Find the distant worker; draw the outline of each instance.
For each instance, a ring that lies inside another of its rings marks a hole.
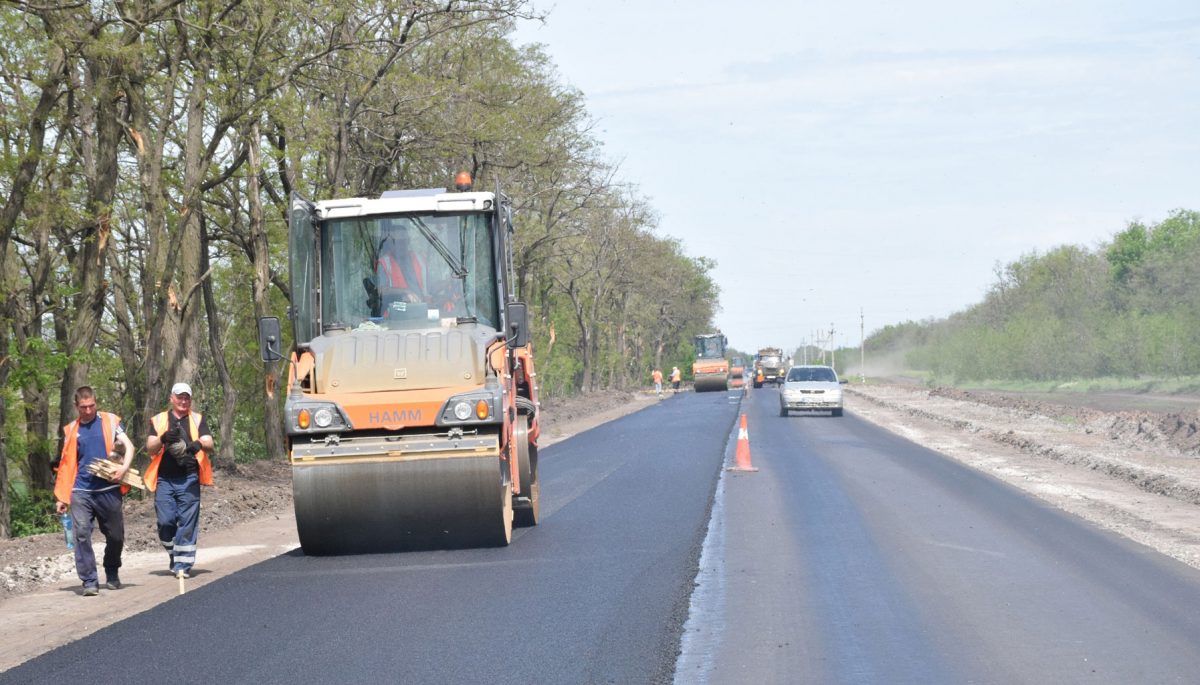
[[[655,368],[652,373],[652,378],[655,388],[656,395],[661,397],[663,393],[663,375],[660,369]]]
[[[146,442],[146,451],[153,456],[144,476],[146,487],[155,493],[158,538],[169,556],[169,568],[177,577],[188,578],[196,559],[200,505],[200,485],[213,485],[211,462],[206,453],[214,448],[212,435],[203,416],[192,411],[192,391],[188,383],[178,382],[172,387],[170,398],[171,408],[151,418],[151,430]]]
[[[74,551],[76,570],[83,585],[83,596],[99,595],[99,584],[95,557],[91,540],[93,521],[97,522],[106,542],[103,562],[107,590],[121,589],[119,574],[125,535],[121,496],[128,491],[128,486],[118,484],[131,465],[135,449],[122,427],[120,416],[98,410],[94,389],[83,385],[75,391],[74,402],[78,418],[63,427],[64,442],[55,485],[56,510],[60,515],[70,510],[74,535]],[[91,473],[86,467],[92,462],[107,459],[118,444],[123,448],[123,460],[111,481]]]
[[[681,371],[678,366],[673,366],[673,368],[670,377],[674,393],[679,393],[682,377]]]

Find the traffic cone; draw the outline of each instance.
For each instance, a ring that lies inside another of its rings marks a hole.
[[[747,419],[745,413],[741,413],[740,424],[735,454],[735,465],[727,470],[743,472],[755,472],[759,470],[751,465],[751,459],[747,425]]]

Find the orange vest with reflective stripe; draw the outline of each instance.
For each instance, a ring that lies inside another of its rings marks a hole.
[[[54,489],[54,495],[59,501],[70,504],[71,495],[78,472],[77,442],[79,423],[77,419],[63,427],[65,438]],[[106,450],[106,454],[111,454],[114,448],[116,427],[120,424],[121,418],[114,414],[106,412],[98,412],[98,417],[102,422],[102,427]],[[130,489],[128,485],[121,485],[122,494],[127,493]]]
[[[147,489],[154,493],[157,485],[157,474],[166,445],[162,445],[154,455],[143,477]],[[199,484],[204,485],[213,485],[212,471],[211,464],[204,450],[200,450],[196,454],[198,465]],[[161,437],[166,431],[168,427],[168,417],[169,411],[156,414],[152,419],[152,426],[157,436]],[[199,428],[202,418],[201,414],[190,412],[188,423],[192,442],[199,439]]]

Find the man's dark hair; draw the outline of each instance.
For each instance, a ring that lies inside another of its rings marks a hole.
[[[86,386],[81,386],[74,392],[74,401],[76,405],[83,399],[95,399],[95,393],[92,387],[84,385]]]

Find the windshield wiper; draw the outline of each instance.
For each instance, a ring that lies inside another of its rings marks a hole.
[[[443,258],[450,268],[455,278],[461,279],[465,279],[467,272],[465,268],[442,241],[423,221],[420,217],[412,217],[412,220],[416,225],[419,231],[434,248]]]

